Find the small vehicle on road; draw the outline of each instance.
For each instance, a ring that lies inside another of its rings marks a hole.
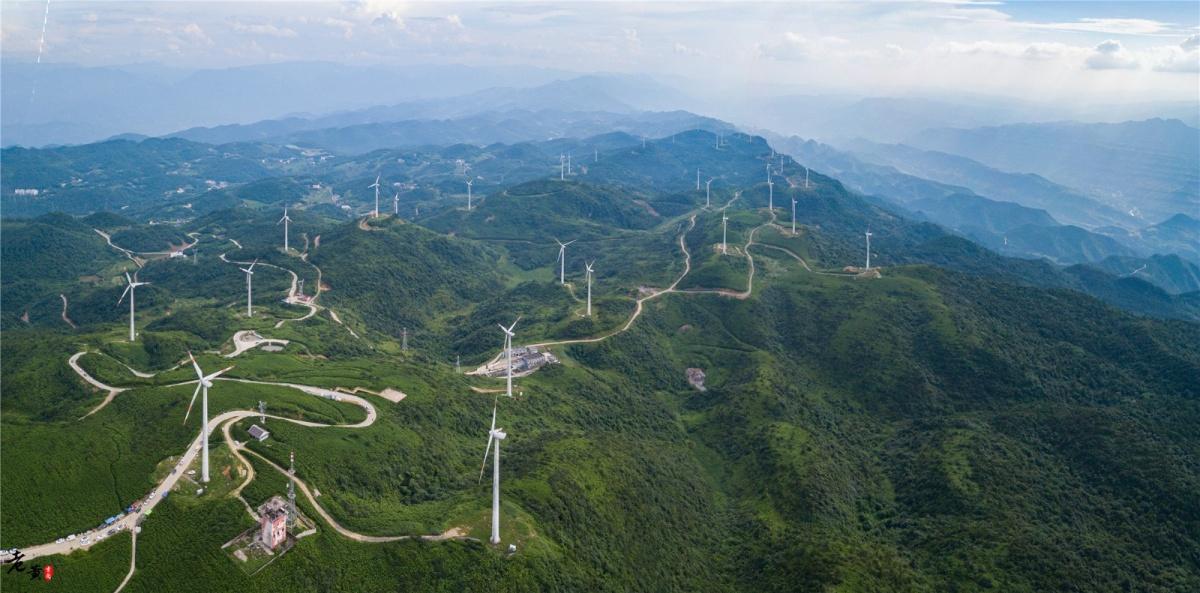
[[[61,544],[65,542],[66,541],[65,538],[58,538],[55,543],[57,544]]]
[[[65,538],[69,541],[72,541],[76,539],[76,534],[72,534]]]

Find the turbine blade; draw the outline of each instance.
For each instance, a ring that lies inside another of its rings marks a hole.
[[[483,461],[481,465],[481,469],[478,481],[481,481],[485,471],[487,463],[487,459],[493,439],[493,436],[491,432],[489,432],[487,447],[485,449],[485,453],[483,457]]]
[[[120,298],[118,302],[118,306],[119,305],[123,302],[124,297],[129,293],[132,288],[132,284],[128,285],[127,285]]]
[[[193,354],[192,354],[189,349],[188,354],[192,364],[196,372],[198,378],[203,382],[204,374],[198,364],[194,358]]]
[[[203,385],[203,381],[198,381],[196,390],[194,391],[193,396],[189,404],[183,423],[186,424],[187,421],[197,396],[200,392]]]
[[[210,381],[215,378],[234,368],[234,364],[230,366],[204,377],[204,381]]]

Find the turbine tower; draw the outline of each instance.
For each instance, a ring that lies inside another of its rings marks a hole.
[[[289,242],[288,237],[289,223],[292,221],[288,215],[287,207],[285,205],[285,210],[282,218],[277,222],[277,226],[282,223],[284,226],[284,248],[285,254],[289,249]]]
[[[466,180],[466,184],[468,188],[468,205],[467,209],[469,212],[472,208],[472,190],[473,180]]]
[[[289,477],[288,494],[289,503],[288,510],[287,523],[288,527],[294,527],[298,517],[296,506],[295,489],[295,478],[294,455],[294,450],[290,452],[290,465],[288,473]]]
[[[495,427],[496,409],[494,404],[491,427],[488,434],[488,439],[480,475],[480,481],[486,467],[487,457],[494,441],[495,445],[493,464],[493,490],[492,523],[490,542],[494,544],[500,544],[500,442],[508,436],[503,430]]]
[[[560,181],[565,181],[565,156],[560,152]]]
[[[706,183],[706,207],[710,207],[710,187],[712,182],[715,178],[710,178]]]
[[[567,157],[567,174],[572,174],[572,165],[571,154],[568,150]]]
[[[773,182],[768,181],[769,193],[769,210],[773,211]]]
[[[587,309],[586,316],[591,317],[591,290],[593,267],[594,261],[585,263],[587,284]]]
[[[769,161],[768,161],[766,165],[767,183],[768,181],[768,183],[772,181],[771,170],[771,165]]]
[[[189,404],[184,421],[185,425],[198,394],[202,393],[202,430],[201,434],[202,452],[202,460],[201,475],[203,483],[209,482],[209,446],[208,403],[207,399],[208,391],[212,386],[212,381],[217,377],[235,367],[231,366],[206,376],[201,369],[189,350],[189,357],[197,375],[197,387]]]
[[[117,304],[120,305],[127,293],[130,298],[130,315],[129,338],[131,342],[135,341],[136,336],[135,327],[135,310],[134,291],[137,287],[150,283],[133,281],[128,272],[126,272],[127,286]]]
[[[247,317],[252,317],[252,282],[253,268],[257,261],[257,257],[250,265],[248,268],[238,268],[246,274],[247,290]]]
[[[796,231],[796,209],[797,201],[794,197],[791,199],[792,205],[792,234],[795,235]]]
[[[723,234],[722,245],[722,253],[723,255],[727,254],[727,245],[726,241],[727,231],[727,224],[728,218],[724,211],[722,213]]]
[[[395,192],[393,199],[393,205],[394,215],[398,217],[399,209],[399,192]]]
[[[869,227],[865,234],[867,251],[866,256],[866,270],[869,271],[870,269],[870,258],[871,254],[870,249],[870,241],[872,234]]]
[[[507,378],[506,395],[512,398],[512,339],[515,335],[513,329],[521,317],[519,316],[510,327],[505,328],[502,324],[498,324],[505,334],[504,348],[506,353],[507,371]]]
[[[700,170],[701,169],[697,168],[696,175],[696,190],[698,191],[700,188]]]
[[[805,189],[809,189],[809,170],[807,166],[805,166]]]
[[[559,252],[556,260],[560,265],[560,284],[565,285],[565,248],[576,241],[574,240],[564,243],[556,239],[555,240],[560,246]]]
[[[368,186],[370,188],[374,188],[375,192],[375,207],[373,213],[373,217],[376,218],[379,216],[379,201],[380,179],[380,175],[377,174],[377,177],[375,181],[372,185]]]

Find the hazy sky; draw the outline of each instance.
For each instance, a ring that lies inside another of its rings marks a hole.
[[[301,2],[54,2],[49,4],[42,61],[101,65],[153,62],[184,67],[220,67],[273,62],[316,60],[361,64],[458,63],[479,65],[524,64],[578,71],[638,72],[708,79],[724,88],[751,83],[775,83],[820,91],[838,90],[874,94],[954,90],[1048,100],[1131,101],[1196,98],[1200,84],[1200,3],[1018,3],[990,2],[880,3],[521,3]],[[4,60],[33,62],[37,57],[47,2],[2,2],[0,33]]]

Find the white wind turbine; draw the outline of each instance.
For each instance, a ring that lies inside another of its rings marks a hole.
[[[516,336],[513,330],[520,319],[519,316],[510,327],[505,328],[502,324],[498,324],[505,334],[504,346],[507,365],[507,378],[506,395],[512,398],[512,338]]]
[[[247,290],[247,317],[252,317],[252,282],[253,268],[257,261],[257,257],[250,265],[248,268],[238,268],[246,274]]]
[[[379,201],[380,179],[380,175],[377,175],[375,182],[371,185],[367,187],[374,188],[375,192],[375,207],[373,213],[373,217],[376,218],[379,216]]]
[[[768,161],[766,165],[767,181],[768,183],[772,181],[771,170],[771,163]]]
[[[571,154],[569,151],[567,154],[567,174],[572,174],[572,165]]]
[[[209,446],[208,405],[207,398],[209,389],[212,385],[213,379],[235,367],[231,366],[206,376],[201,369],[189,350],[189,357],[198,377],[196,390],[189,404],[184,421],[185,425],[198,393],[203,392],[202,401],[202,430],[201,434],[202,450],[201,477],[203,482],[209,482]]]
[[[705,183],[706,189],[706,207],[710,207],[710,187],[712,182],[715,178],[711,178]]]
[[[466,184],[468,188],[468,206],[467,210],[470,211],[472,207],[472,190],[473,180],[466,180]]]
[[[286,253],[289,249],[288,234],[289,227],[289,223],[292,221],[288,215],[287,207],[285,205],[285,210],[282,218],[277,222],[277,226],[282,223],[284,226],[284,249]]]
[[[587,286],[587,305],[586,316],[591,317],[591,290],[593,270],[592,266],[594,263],[594,261],[585,263]]]
[[[696,190],[698,191],[700,188],[700,170],[701,169],[697,168],[696,175]]]
[[[555,240],[560,247],[557,259],[556,261],[560,263],[560,284],[565,285],[565,248],[576,241],[576,240],[569,241],[564,243],[556,239]]]
[[[128,272],[126,272],[127,285],[118,302],[119,306],[127,293],[130,298],[130,341],[134,342],[136,337],[135,326],[135,313],[134,290],[139,286],[149,284],[149,282],[143,282],[133,281]]]
[[[805,189],[809,189],[809,170],[807,166],[805,166]]]
[[[560,181],[565,181],[565,156],[560,152]]]
[[[795,235],[796,231],[796,209],[797,201],[794,197],[791,199],[792,205],[792,234]]]
[[[399,192],[395,192],[393,199],[393,205],[394,215],[398,217],[399,209]]]
[[[768,181],[769,193],[769,210],[773,211],[773,182]]]
[[[723,234],[722,245],[722,253],[723,255],[727,254],[727,245],[726,241],[727,231],[727,224],[728,218],[725,212],[723,210],[722,215]]]
[[[869,227],[865,234],[866,240],[866,246],[867,250],[866,255],[866,270],[870,271],[870,258],[871,254],[870,247],[870,241],[872,234]]]
[[[486,466],[488,453],[490,452],[493,442],[495,442],[495,447],[493,465],[493,490],[492,523],[490,542],[494,544],[500,544],[500,441],[504,440],[507,436],[503,429],[496,428],[496,407],[494,403],[491,426],[488,435],[488,440],[480,475],[480,481]]]

